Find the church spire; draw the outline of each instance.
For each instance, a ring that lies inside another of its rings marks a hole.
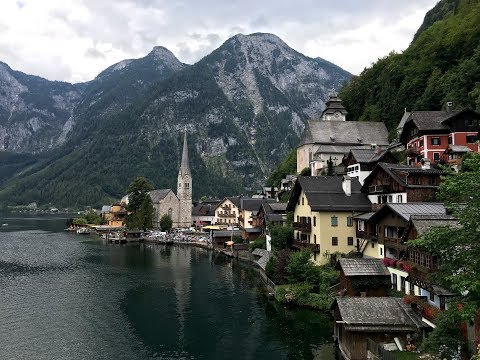
[[[187,132],[185,127],[184,138],[183,148],[181,164],[179,172],[181,175],[190,174],[189,161],[188,153],[187,136]]]

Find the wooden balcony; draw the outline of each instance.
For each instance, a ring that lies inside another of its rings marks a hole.
[[[416,147],[409,147],[411,148],[407,148],[405,152],[406,156],[412,157],[417,156],[421,154],[421,152],[420,148]]]
[[[227,213],[223,212],[225,213],[219,213],[218,216],[224,218],[235,218],[236,216],[236,214],[231,213]]]
[[[298,231],[310,233],[311,231],[311,223],[301,222],[293,222],[293,228]]]
[[[359,238],[367,240],[377,240],[377,234],[373,231],[361,231],[357,229],[356,232],[356,237]]]
[[[375,185],[369,186],[369,192],[370,194],[375,193],[380,193],[389,192],[390,188],[390,184],[383,184],[379,185]]]
[[[231,210],[232,208],[232,206],[230,205],[225,205],[221,206],[221,209],[226,210]]]
[[[320,244],[312,244],[308,242],[296,240],[294,240],[292,244],[293,247],[301,250],[306,248],[311,250],[313,252],[320,252]]]
[[[405,250],[408,248],[407,247],[400,238],[396,238],[386,237],[384,235],[383,240],[383,242],[386,248],[387,247],[394,248],[400,250]]]

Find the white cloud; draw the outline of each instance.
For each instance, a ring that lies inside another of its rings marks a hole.
[[[18,70],[56,80],[62,80],[74,82],[90,80],[105,68],[123,59],[145,56],[155,44],[165,46],[184,62],[193,63],[210,52],[235,33],[268,32],[276,34],[297,50],[313,57],[322,57],[337,64],[354,73],[359,73],[364,67],[393,50],[401,51],[407,47],[427,10],[434,6],[436,0],[414,0],[394,1],[372,0],[365,1],[351,0],[327,1],[295,0],[225,2],[218,0],[193,1],[141,0],[4,0],[0,13],[0,60]]]

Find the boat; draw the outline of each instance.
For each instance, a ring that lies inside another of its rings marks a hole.
[[[84,227],[81,228],[80,227],[77,231],[77,234],[84,234],[82,235],[90,234],[90,230],[88,228]]]

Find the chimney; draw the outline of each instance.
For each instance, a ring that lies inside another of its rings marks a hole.
[[[375,154],[378,155],[381,153],[381,147],[380,146],[376,146],[375,150]]]
[[[422,169],[424,170],[428,170],[430,169],[430,165],[431,163],[429,159],[428,158],[424,158],[422,161]]]
[[[447,102],[447,106],[446,108],[447,112],[451,112],[453,108],[453,102]]]
[[[342,188],[346,196],[351,196],[351,177],[347,176],[344,176],[342,182]]]

